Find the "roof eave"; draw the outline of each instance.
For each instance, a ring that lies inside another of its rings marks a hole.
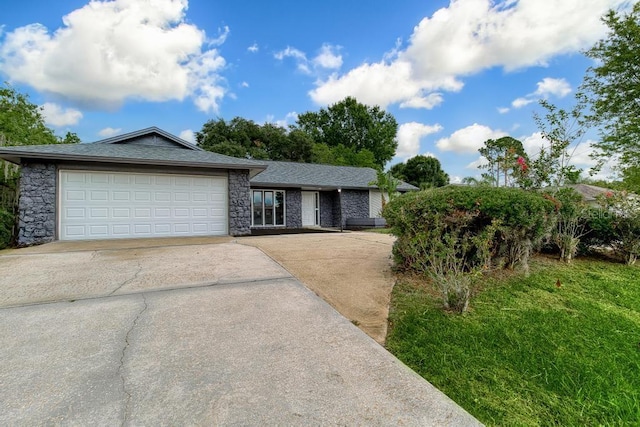
[[[35,153],[14,151],[9,155],[0,151],[0,158],[11,162],[20,165],[23,159],[47,160],[62,161],[75,161],[93,163],[108,163],[127,164],[146,165],[169,166],[183,166],[200,168],[221,169],[248,169],[254,171],[262,171],[268,167],[265,165],[247,165],[227,163],[213,163],[171,160],[141,159],[134,159],[126,158],[79,155],[52,153]]]

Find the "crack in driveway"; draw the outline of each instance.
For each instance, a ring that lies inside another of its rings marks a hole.
[[[124,281],[119,285],[111,292],[108,294],[109,296],[113,295],[122,288],[132,282],[136,279],[137,279],[139,275],[142,271],[143,270],[140,259],[137,262],[137,270],[132,277]]]
[[[119,367],[118,368],[118,374],[121,380],[122,386],[122,390],[126,398],[124,409],[124,414],[122,420],[122,426],[126,425],[128,419],[130,414],[131,392],[127,390],[124,372],[124,366],[127,350],[129,349],[130,343],[129,339],[131,334],[136,327],[141,316],[148,308],[147,300],[144,294],[141,295],[144,305],[140,311],[137,314],[125,336],[125,344],[122,350]]]

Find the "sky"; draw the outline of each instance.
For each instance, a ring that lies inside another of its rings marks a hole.
[[[600,18],[610,9],[623,10],[633,2],[622,0],[373,0],[363,1],[237,0],[28,0],[4,3],[0,17],[0,77],[41,107],[47,124],[61,136],[71,130],[86,143],[153,126],[193,142],[195,133],[209,120],[243,117],[259,123],[294,124],[297,114],[321,109],[350,96],[367,105],[378,105],[394,115],[398,123],[398,151],[387,167],[421,154],[437,157],[454,183],[468,176],[479,177],[482,160],[477,151],[487,139],[509,135],[522,141],[529,154],[535,156],[544,142],[533,118],[534,113],[544,114],[537,101],[545,99],[561,108],[570,109],[587,68],[592,64],[582,53],[607,34]],[[589,156],[598,133],[591,132],[571,147],[573,164],[586,170],[595,163]],[[595,177],[610,178],[612,162]]]

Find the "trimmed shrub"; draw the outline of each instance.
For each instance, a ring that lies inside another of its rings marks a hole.
[[[482,262],[488,266],[513,268],[518,264],[528,271],[528,260],[531,250],[549,232],[553,222],[554,203],[546,199],[540,194],[515,188],[449,186],[402,195],[386,206],[383,215],[397,238],[394,248],[394,255],[397,265],[404,269],[423,272],[418,260],[425,257],[426,253],[420,251],[416,241],[422,233],[427,232],[438,222],[437,218],[455,216],[455,212],[464,212],[473,213],[473,219],[466,223],[464,232],[472,236],[483,235],[491,226],[496,228],[491,241],[486,243],[487,247],[482,250],[475,248],[473,257],[484,258]]]

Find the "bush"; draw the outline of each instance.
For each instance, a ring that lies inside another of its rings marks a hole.
[[[640,196],[624,192],[610,192],[597,199],[599,203],[610,216],[610,221],[611,235],[610,244],[616,254],[617,254],[629,265],[633,265],[640,256]]]
[[[15,215],[0,207],[0,250],[9,247],[13,242],[13,236],[15,221]]]
[[[518,264],[526,268],[531,249],[548,233],[553,222],[554,204],[539,194],[514,188],[478,187],[460,187],[450,186],[411,193],[407,193],[388,204],[383,213],[387,223],[398,238],[394,247],[394,255],[398,266],[405,269],[419,271],[420,269],[416,264],[416,256],[421,255],[414,250],[412,241],[419,233],[429,230],[436,222],[437,216],[446,217],[458,212],[467,212],[474,213],[474,218],[465,225],[467,231],[474,235],[480,235],[491,226],[497,227],[494,237],[484,252],[493,266],[506,266],[512,268]]]
[[[539,194],[511,188],[471,187],[445,187],[402,195],[388,204],[382,213],[397,239],[392,250],[398,268],[423,274],[432,279],[442,294],[444,308],[462,312],[466,310],[474,283],[486,269],[506,266],[511,268],[519,264],[528,272],[528,259],[533,245],[538,243],[548,232],[552,223],[554,204]]]
[[[581,239],[586,233],[586,224],[588,208],[581,195],[571,188],[563,188],[544,195],[555,204],[556,216],[555,226],[551,234],[551,239],[559,251],[560,259],[568,263],[570,263],[578,251]]]

